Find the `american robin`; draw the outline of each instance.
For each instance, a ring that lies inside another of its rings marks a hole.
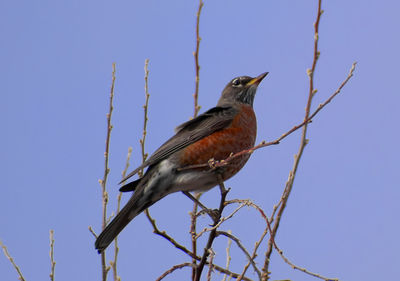
[[[256,139],[256,133],[257,127],[255,114],[252,106],[258,85],[268,73],[264,73],[254,78],[243,76],[232,79],[225,87],[216,106],[195,118],[182,124],[175,129],[176,134],[167,141],[158,149],[141,165],[124,178],[122,182],[136,174],[139,170],[149,167],[143,177],[121,187],[119,191],[135,191],[128,202],[98,237],[95,243],[95,247],[99,253],[105,249],[132,219],[159,200],[171,193],[179,191],[187,192],[192,191],[206,191],[217,185],[221,179],[226,180],[232,177],[245,165],[250,155],[246,154],[233,159],[225,166],[214,169],[208,166],[198,165],[207,163],[210,159],[221,160],[226,159],[232,153],[236,153],[253,147]]]

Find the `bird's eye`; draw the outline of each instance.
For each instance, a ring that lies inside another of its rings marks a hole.
[[[239,86],[240,84],[240,80],[237,78],[233,80],[232,83],[233,86]]]

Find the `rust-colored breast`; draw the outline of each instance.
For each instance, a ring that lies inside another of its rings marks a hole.
[[[254,146],[257,128],[255,115],[251,106],[245,105],[241,105],[240,113],[235,116],[230,126],[230,127],[224,129],[216,132],[186,147],[183,152],[181,158],[181,163],[183,167],[198,164],[207,163],[212,157],[216,160],[222,160],[227,158],[232,153],[236,153]],[[249,158],[249,155],[245,155],[234,159],[227,167],[223,175],[224,179],[229,178],[238,172],[242,168]]]

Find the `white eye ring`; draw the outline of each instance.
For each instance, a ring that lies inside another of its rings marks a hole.
[[[239,78],[237,78],[232,81],[232,85],[237,87],[238,86],[240,85],[240,81]]]

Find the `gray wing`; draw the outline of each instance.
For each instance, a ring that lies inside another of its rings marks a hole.
[[[182,124],[175,129],[176,134],[168,140],[159,148],[140,166],[125,177],[120,183],[128,179],[134,175],[140,170],[146,167],[154,164],[168,157],[172,154],[203,138],[208,136],[215,132],[225,128],[230,125],[238,110],[232,107],[214,107],[197,117]]]

